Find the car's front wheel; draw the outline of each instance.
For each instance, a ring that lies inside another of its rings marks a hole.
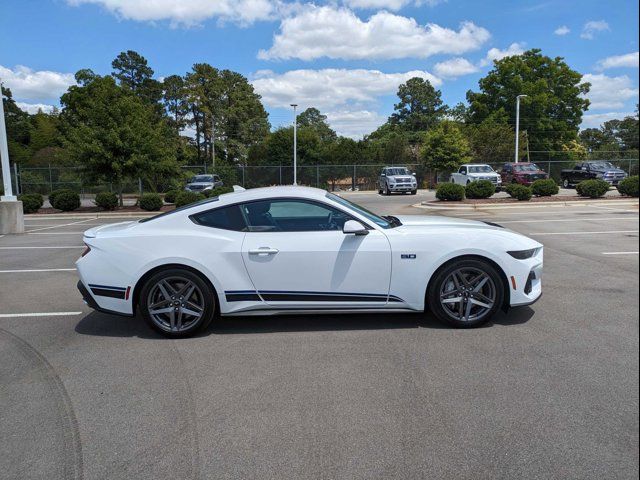
[[[145,320],[153,329],[166,336],[176,338],[189,336],[207,327],[212,320],[215,310],[215,295],[210,286],[198,275],[189,270],[180,268],[172,268],[157,272],[148,279],[143,286],[139,298],[139,304],[141,312]]]
[[[431,282],[427,294],[427,305],[435,316],[440,320],[456,327],[466,328],[479,326],[487,322],[502,305],[504,297],[504,288],[500,275],[490,263],[483,260],[468,258],[452,262],[437,271]]]
[[[571,187],[570,183],[568,179],[564,179],[562,183],[563,187],[563,188],[567,189]]]

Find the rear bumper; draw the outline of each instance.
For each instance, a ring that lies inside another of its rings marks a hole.
[[[89,291],[81,281],[77,281],[77,287],[86,305],[93,309],[104,313],[111,314],[128,317],[132,317],[134,315],[115,311],[106,309],[99,306]]]

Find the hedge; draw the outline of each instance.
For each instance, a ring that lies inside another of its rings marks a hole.
[[[180,192],[180,190],[173,189],[168,191],[167,191],[164,196],[164,202],[169,203],[175,203],[176,197]]]
[[[459,201],[465,199],[465,188],[461,185],[456,184],[452,183],[442,183],[437,186],[436,193],[436,198],[442,201]]]
[[[54,208],[64,211],[71,211],[75,210],[80,207],[80,197],[77,193],[70,191],[64,191],[56,194],[54,198],[53,205]]]
[[[543,197],[557,195],[559,192],[559,187],[553,179],[540,179],[532,182],[531,189],[534,196]]]
[[[38,193],[31,193],[27,194],[23,194],[18,196],[18,200],[23,202],[23,213],[35,213],[43,206],[44,200],[42,195]]]
[[[184,191],[179,193],[176,197],[175,201],[175,205],[177,208],[202,200],[206,198],[203,194],[194,192]]]
[[[599,179],[589,179],[581,182],[577,184],[576,188],[577,194],[583,197],[599,198],[604,196],[608,191],[610,187],[609,183],[603,180]]]
[[[636,176],[631,176],[624,179],[619,183],[618,188],[619,193],[622,195],[634,197],[639,197],[639,175],[634,175]]]
[[[96,195],[94,202],[96,205],[104,210],[114,210],[118,205],[118,198],[116,194],[111,192],[101,192]]]
[[[156,193],[146,193],[139,197],[139,205],[141,209],[148,211],[156,211],[160,210],[163,205],[163,201],[160,195]]]
[[[491,197],[496,191],[495,187],[491,181],[485,180],[478,180],[470,183],[466,186],[465,190],[465,194],[467,198],[474,199],[485,199]]]
[[[55,197],[60,194],[62,193],[69,192],[74,193],[73,190],[67,189],[56,189],[58,190],[53,190],[48,196],[48,200],[51,206],[53,207],[54,205]]]
[[[205,192],[204,191],[204,195],[208,198],[216,197],[224,194],[233,192],[233,187],[221,186],[222,187],[217,187],[212,189]]]
[[[513,198],[517,199],[519,201],[527,201],[531,199],[532,195],[532,190],[530,187],[515,183],[513,183],[508,185],[505,189],[508,194]]]

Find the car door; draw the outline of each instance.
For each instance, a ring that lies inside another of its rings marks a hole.
[[[284,308],[371,308],[382,307],[387,303],[391,271],[391,250],[387,237],[381,232],[369,226],[366,235],[344,234],[342,230],[344,223],[353,218],[348,214],[325,203],[300,199],[284,198],[250,202],[240,205],[249,229],[243,241],[242,254],[249,275],[257,292],[267,304]]]

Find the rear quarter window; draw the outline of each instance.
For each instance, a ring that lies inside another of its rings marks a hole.
[[[219,229],[237,231],[244,231],[246,228],[246,224],[240,210],[239,205],[231,205],[233,206],[219,208],[198,213],[190,216],[193,222],[199,225]]]

